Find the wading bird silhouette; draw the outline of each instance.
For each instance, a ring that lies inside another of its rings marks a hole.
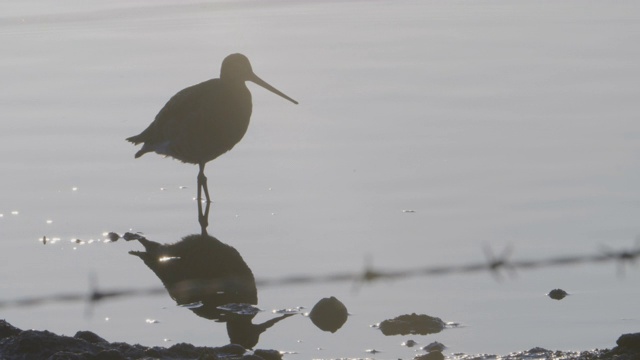
[[[202,200],[201,192],[204,190],[207,202],[211,202],[207,184],[207,179],[204,173],[205,164],[230,150],[242,139],[248,127],[252,110],[252,97],[244,82],[250,81],[296,104],[297,102],[255,75],[247,57],[239,53],[229,55],[223,60],[219,79],[212,79],[182,90],[173,96],[157,114],[154,121],[140,134],[126,139],[136,145],[142,143],[142,147],[135,155],[135,159],[149,152],[155,152],[162,155],[169,156],[186,163],[199,165],[197,199]]]

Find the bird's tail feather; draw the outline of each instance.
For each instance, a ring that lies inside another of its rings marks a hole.
[[[140,135],[133,136],[126,139],[128,141],[136,145],[141,144],[139,143],[144,143],[145,141],[143,138],[142,134],[138,134]],[[135,158],[139,158],[140,157],[151,150],[145,145],[135,154]]]
[[[142,149],[137,152],[136,151],[135,158],[139,158],[140,157],[146,153],[150,150],[142,148],[144,149]]]
[[[136,145],[142,142],[144,142],[145,141],[141,139],[141,135],[135,135],[137,136],[132,136],[128,138],[126,138],[126,141],[128,141]]]

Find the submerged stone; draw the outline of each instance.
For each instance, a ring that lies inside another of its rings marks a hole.
[[[401,344],[402,346],[411,347],[412,347],[418,344],[417,342],[411,339],[410,339]]]
[[[445,359],[444,355],[440,352],[429,352],[429,353],[422,355],[417,356],[413,359],[416,360],[443,360]]]
[[[442,352],[446,347],[445,345],[439,342],[435,341],[423,347],[422,346],[422,350],[429,352]]]
[[[333,296],[329,298],[323,298],[314,306],[309,314],[309,317],[316,326],[322,330],[334,333],[343,326],[346,321],[347,321],[348,313],[347,309],[343,303]]]
[[[430,316],[424,314],[418,315],[414,313],[410,315],[402,315],[393,319],[385,320],[378,325],[383,334],[388,336],[395,335],[405,335],[410,334],[415,335],[417,334],[424,335],[441,332],[447,324],[439,318]]]
[[[564,298],[568,295],[569,295],[567,292],[561,289],[552,289],[547,295],[552,299],[556,300],[560,300]]]

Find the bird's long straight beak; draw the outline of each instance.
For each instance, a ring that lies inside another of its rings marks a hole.
[[[260,86],[294,103],[294,104],[298,104],[298,102],[294,100],[274,87],[269,84],[265,81],[260,78],[257,75],[253,74],[252,75],[249,79],[249,81],[251,81]]]

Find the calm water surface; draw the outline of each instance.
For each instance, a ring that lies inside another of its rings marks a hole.
[[[214,202],[209,233],[238,249],[258,279],[362,271],[368,262],[385,270],[460,265],[485,261],[484,247],[498,254],[511,247],[514,260],[597,253],[602,250],[631,248],[640,230],[639,152],[640,5],[636,2],[464,1],[295,2],[62,1],[0,4],[0,37],[2,45],[0,101],[0,253],[0,291],[2,300],[89,290],[92,276],[100,289],[150,288],[162,285],[153,273],[127,251],[142,249],[134,242],[74,244],[69,239],[101,240],[103,231],[140,231],[157,242],[173,242],[199,231],[194,200],[196,167],[152,155],[133,160],[134,148],[123,140],[145,128],[169,97],[184,87],[218,76],[221,59],[236,51],[248,55],[257,74],[300,102],[297,107],[253,85],[254,113],[248,133],[234,150],[208,165],[207,172]],[[273,317],[270,310],[314,305],[321,297],[337,296],[352,314],[344,327],[335,334],[321,332],[303,316],[290,317],[262,335],[259,347],[298,352],[285,357],[293,359],[342,357],[411,358],[416,352],[399,344],[410,337],[424,345],[436,340],[449,346],[445,353],[506,353],[536,346],[566,350],[613,346],[619,334],[638,331],[639,269],[628,266],[620,277],[614,262],[503,273],[499,281],[488,272],[376,282],[359,287],[349,283],[259,288],[260,322]],[[2,309],[2,317],[21,328],[46,329],[71,336],[78,330],[92,330],[108,340],[166,346],[180,342],[219,347],[229,342],[224,326],[192,315],[167,296],[124,298],[88,307],[81,303]],[[428,336],[386,337],[368,325],[411,311],[461,323],[463,327]],[[552,301],[544,295],[557,286],[573,294],[561,302]],[[58,243],[43,246],[39,238],[61,238]],[[375,355],[364,352],[372,347],[383,352]]]

